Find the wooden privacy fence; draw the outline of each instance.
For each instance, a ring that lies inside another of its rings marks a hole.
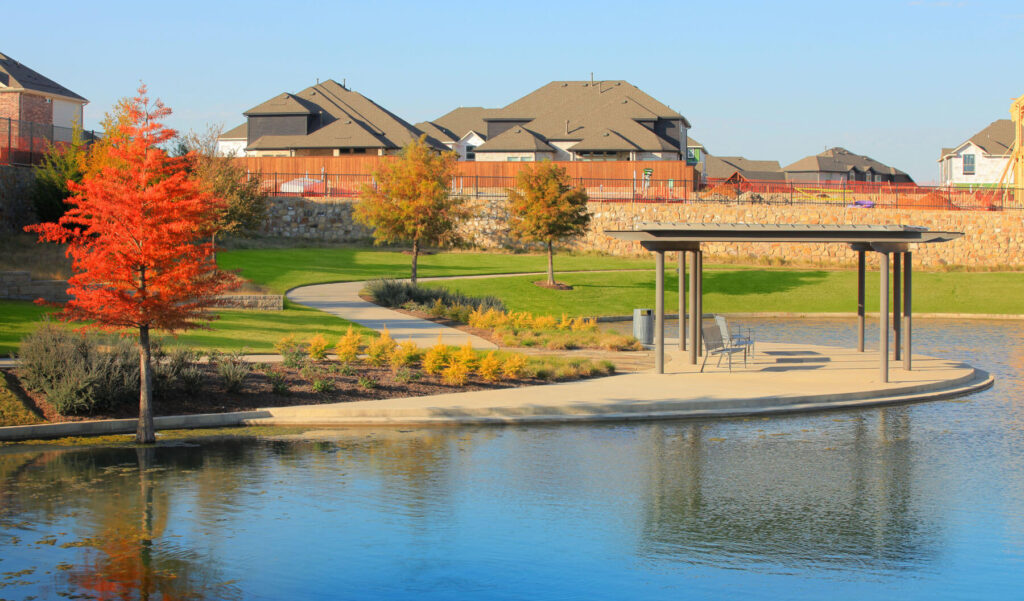
[[[370,175],[383,162],[397,160],[394,156],[344,156],[340,157],[245,157],[234,159],[251,173],[272,174],[296,174],[312,178],[330,174]],[[555,163],[565,168],[569,176],[576,178],[620,180],[672,180],[678,186],[688,185],[693,190],[695,175],[694,167],[682,161],[608,161],[604,162],[568,161]],[[516,162],[459,161],[457,175],[464,177],[513,177],[526,165]]]

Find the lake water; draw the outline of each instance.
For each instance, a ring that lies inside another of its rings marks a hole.
[[[995,388],[959,401],[773,418],[556,426],[315,430],[308,433],[164,443],[145,451],[128,448],[46,449],[25,446],[0,448],[0,598],[341,599],[1020,599],[1024,597],[1024,323],[919,320],[915,334],[918,352],[967,360],[996,374]],[[849,345],[855,342],[852,320],[753,320],[759,339]]]

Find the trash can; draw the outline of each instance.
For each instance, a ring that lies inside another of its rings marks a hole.
[[[654,343],[654,322],[653,311],[650,309],[634,309],[633,316],[633,336],[643,344],[650,345]]]

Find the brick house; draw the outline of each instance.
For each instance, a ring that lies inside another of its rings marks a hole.
[[[3,53],[0,53],[0,121],[10,121],[11,127],[9,134],[13,137],[29,135],[50,137],[55,141],[70,141],[70,130],[74,124],[82,125],[83,109],[88,100]],[[0,133],[7,134],[1,130],[6,128],[7,122],[0,126]],[[7,145],[7,139],[0,140],[0,145]],[[28,123],[34,124],[30,133]]]

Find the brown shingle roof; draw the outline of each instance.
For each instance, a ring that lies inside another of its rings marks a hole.
[[[993,122],[985,128],[970,138],[968,141],[973,143],[983,150],[986,154],[996,156],[1003,156],[1009,154],[1014,142],[1014,136],[1013,122],[1009,119],[1000,119]]]
[[[218,139],[247,139],[248,122],[245,122],[221,134]]]
[[[254,142],[248,149],[313,148],[375,148],[398,149],[419,138],[422,132],[408,123],[361,94],[346,88],[333,80],[326,80],[294,94],[282,94],[245,113],[248,115],[276,100],[284,104],[285,109],[300,106],[309,109],[310,114],[319,114],[321,126],[308,135],[274,136],[264,136]],[[438,140],[428,135],[427,141],[430,146],[438,150],[448,150]],[[279,112],[265,112],[261,111],[254,114],[291,114]],[[278,111],[278,106],[268,106],[266,111]]]
[[[687,127],[691,126],[683,116],[628,82],[620,81],[554,81],[502,108],[483,112],[482,119],[486,121],[519,120],[546,141],[568,141],[599,140],[606,130],[613,132],[631,145],[630,150],[651,151],[680,151],[679,147],[640,122],[653,123],[658,119],[679,120]]]
[[[749,180],[768,180],[772,181],[785,180],[785,175],[778,161],[764,160],[752,160],[740,157],[706,155],[706,161],[707,177],[714,179],[725,179],[736,173]]]
[[[554,152],[554,148],[535,133],[521,126],[515,126],[488,140],[476,148],[474,152]]]
[[[637,146],[613,130],[605,129],[593,133],[587,136],[582,140],[569,148],[574,152],[590,152],[613,151],[618,152],[639,150]]]
[[[55,95],[81,101],[88,102],[85,98],[4,54],[0,52],[0,89],[4,88],[29,91]]]
[[[884,164],[869,157],[855,154],[843,148],[835,147],[816,155],[805,157],[785,167],[782,171],[789,172],[821,172],[842,173],[854,170],[865,172],[870,169],[875,173],[909,177],[902,171]]]
[[[315,106],[310,106],[293,95],[288,93],[282,93],[242,113],[247,116],[252,115],[299,115],[304,114],[308,115],[317,113]]]

